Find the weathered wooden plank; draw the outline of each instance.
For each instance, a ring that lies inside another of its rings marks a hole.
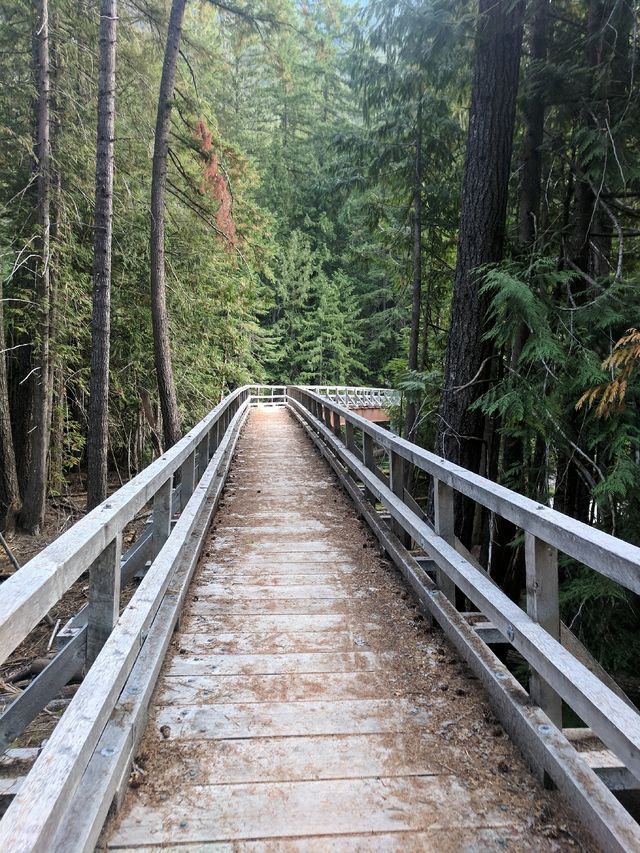
[[[405,491],[406,474],[405,461],[403,457],[391,451],[390,458],[390,471],[389,486],[394,494],[402,498]],[[403,543],[404,547],[410,547],[410,538],[398,522],[393,522],[393,528],[394,532]]]
[[[249,654],[259,652],[265,654],[326,651],[324,652],[353,651],[367,647],[369,632],[363,629],[357,631],[339,630],[330,626],[326,629],[317,631],[301,628],[297,631],[256,631],[248,633],[189,633],[194,626],[203,629],[203,625],[195,626],[192,616],[185,620],[180,639],[180,649],[205,654]],[[304,617],[304,619],[321,619],[325,616]],[[296,616],[285,616],[282,620],[301,618]],[[256,620],[264,617],[257,615],[249,617]],[[225,617],[225,623],[233,617]]]
[[[0,798],[12,798],[19,792],[25,780],[26,776],[0,776]]]
[[[266,614],[258,616],[247,615],[227,616],[211,620],[206,627],[213,640],[216,634],[263,634],[269,632],[274,632],[290,634],[298,632],[344,632],[350,629],[349,617],[341,614],[307,615],[284,616],[277,614]],[[370,623],[368,627],[373,631],[376,627],[375,623]],[[183,630],[189,632],[188,621]]]
[[[379,673],[365,672],[350,672],[346,673],[255,675],[235,675],[171,676],[165,677],[159,689],[157,704],[192,705],[200,702],[210,705],[222,703],[299,702],[311,699],[315,701],[381,699],[394,698],[388,676],[382,677]]]
[[[310,533],[316,534],[326,530],[326,525],[316,520],[308,520],[304,521],[296,520],[267,524],[257,524],[252,516],[245,518],[245,524],[239,523],[235,524],[223,523],[216,525],[215,531],[218,536],[235,535],[241,533],[245,534],[250,531],[256,538],[271,537],[276,536],[280,539],[299,539],[301,534]]]
[[[395,831],[387,833],[347,834],[342,835],[326,834],[301,838],[279,838],[276,843],[271,839],[242,839],[242,853],[318,853],[362,853],[374,850],[378,853],[442,853],[443,826],[436,824],[431,828],[421,831]],[[471,827],[449,826],[445,829],[448,849],[458,851],[513,850],[522,851],[530,849],[530,831],[503,825],[493,827],[476,825]],[[238,842],[223,842],[185,843],[173,849],[173,853],[238,853]],[[140,846],[109,848],[117,849],[123,853],[167,853],[167,845],[145,845]]]
[[[180,484],[181,488],[180,497],[180,509],[183,510],[186,506],[194,490],[196,482],[196,474],[195,470],[196,460],[196,451],[194,450],[187,456],[180,469]]]
[[[348,591],[338,585],[319,584],[293,585],[235,585],[220,583],[206,583],[199,587],[204,596],[221,597],[232,595],[240,599],[250,599],[259,597],[263,599],[276,598],[283,598],[307,600],[320,599],[338,600],[353,597]]]
[[[357,570],[352,565],[346,563],[335,571],[332,563],[331,569],[317,566],[314,562],[305,567],[298,565],[287,567],[287,563],[282,563],[275,568],[266,566],[262,569],[252,568],[248,569],[243,567],[241,561],[237,566],[233,564],[212,568],[208,562],[201,565],[199,577],[204,581],[209,581],[213,583],[223,583],[234,589],[249,584],[256,586],[293,586],[315,584],[340,584]]]
[[[269,557],[284,554],[304,554],[311,553],[323,556],[330,559],[344,560],[344,555],[325,539],[312,539],[305,541],[296,540],[288,543],[275,536],[273,539],[265,538],[258,542],[243,546],[242,551],[249,560],[252,555],[259,556],[266,553]]]
[[[46,667],[17,697],[9,707],[5,709],[0,718],[0,753],[23,732],[26,727],[48,703],[72,678],[80,673],[85,663],[86,637],[86,625],[65,645]]]
[[[640,782],[611,751],[604,749],[581,752],[581,757],[598,776],[611,791],[636,790],[640,789]]]
[[[264,572],[279,573],[315,573],[319,571],[326,571],[326,564],[331,564],[331,571],[353,571],[353,565],[342,558],[337,560],[331,557],[327,558],[324,554],[308,554],[292,558],[280,556],[274,557],[267,555],[254,555],[248,556],[243,553],[240,557],[232,560],[208,559],[203,564],[203,572],[214,571],[240,573],[260,573]]]
[[[390,832],[402,830],[420,830],[436,822],[434,816],[445,806],[455,813],[455,825],[460,826],[492,824],[496,826],[509,824],[504,814],[486,815],[481,794],[473,795],[458,782],[446,776],[420,776],[416,777],[276,783],[225,785],[194,787],[189,803],[172,798],[153,809],[141,807],[134,803],[109,843],[112,848],[139,843],[175,843],[176,839],[191,842],[234,840],[241,841],[258,837],[273,838],[345,833]]]
[[[210,779],[215,780],[215,784],[238,784],[256,782],[283,782],[313,779],[335,779],[436,775],[446,772],[434,754],[427,757],[428,745],[421,742],[421,732],[413,730],[409,733],[327,736],[315,736],[233,739],[192,743],[186,751],[178,743],[174,759],[183,771],[181,781],[187,790]],[[167,762],[172,758],[172,743],[164,745]]]
[[[560,622],[558,564],[557,550],[525,531],[525,547],[527,611],[531,618],[539,624],[556,640],[560,640]],[[562,728],[562,699],[534,669],[531,674],[529,691],[533,701],[541,707],[558,728]]]
[[[196,740],[217,739],[233,737],[259,737],[399,732],[427,724],[431,713],[408,699],[379,700],[322,701],[225,704],[198,706],[163,707],[158,710],[155,720],[156,731],[165,724],[169,726],[171,739]]]
[[[89,571],[89,597],[87,619],[86,666],[91,666],[113,629],[119,615],[120,593],[122,534],[118,534],[92,564]]]
[[[387,652],[329,652],[262,654],[229,654],[196,656],[179,654],[173,657],[167,670],[167,676],[200,675],[213,674],[220,675],[249,674],[311,673],[374,672],[388,669],[394,666],[395,654]]]
[[[273,597],[266,600],[259,598],[236,599],[232,597],[220,598],[206,597],[202,596],[191,604],[189,611],[191,615],[215,615],[219,617],[222,614],[279,614],[283,615],[324,614],[347,614],[350,610],[353,603],[349,600],[343,598],[319,599],[304,599]]]
[[[435,533],[451,545],[455,546],[454,493],[452,488],[434,477],[433,482],[434,506],[434,523]],[[455,604],[456,596],[455,585],[446,572],[436,565],[436,572],[437,584],[450,601]]]

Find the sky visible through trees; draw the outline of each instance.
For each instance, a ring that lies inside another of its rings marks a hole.
[[[403,390],[393,427],[414,441],[537,500],[633,542],[640,543],[640,258],[640,100],[637,5],[631,0],[372,0],[368,3],[194,0],[18,0],[0,3],[0,512],[5,532],[39,530],[48,500],[80,482],[92,507],[172,443],[228,391],[246,382],[376,384]],[[632,677],[640,620],[638,601],[611,582],[567,561],[560,567],[564,617],[608,668]],[[457,532],[516,601],[524,589],[523,543],[518,529],[459,504]],[[411,481],[415,496],[428,498],[425,482]]]

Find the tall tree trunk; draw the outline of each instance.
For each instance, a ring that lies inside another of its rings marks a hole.
[[[446,458],[477,473],[480,463],[484,426],[482,414],[471,408],[486,387],[491,347],[483,339],[487,297],[480,293],[481,278],[476,271],[479,266],[502,259],[521,50],[524,0],[480,0],[467,148],[462,192],[460,229],[443,391],[440,409],[438,449]],[[460,502],[457,508],[457,531],[466,543],[470,543],[474,513],[467,502]]]
[[[600,185],[606,169],[606,161],[603,156],[582,162],[578,151],[575,164],[576,171],[570,231],[567,248],[568,267],[585,276],[579,276],[571,283],[568,303],[570,307],[590,299],[590,281],[610,274],[609,257],[611,246],[611,224],[598,205],[594,188]],[[613,0],[590,0],[586,20],[587,30],[584,63],[588,89],[582,94],[586,105],[580,112],[580,126],[594,134],[601,134],[606,137],[608,128],[615,125],[610,97],[614,86],[616,95],[621,95],[611,78],[609,63],[619,40],[624,43]],[[553,507],[586,523],[589,523],[590,487],[582,474],[573,449],[567,447],[558,453],[556,479],[558,483]],[[575,428],[568,430],[569,436],[576,444],[580,444],[580,416],[574,415],[576,422]]]
[[[531,252],[535,247],[539,229],[542,173],[542,151],[546,104],[540,73],[547,56],[549,8],[549,0],[537,0],[530,31],[530,63],[527,74],[524,109],[525,119],[525,133],[523,146],[519,206],[519,248],[523,255]],[[524,566],[522,546],[514,547],[514,540],[518,533],[517,526],[496,514],[491,552],[490,574],[515,601],[519,599],[524,581]],[[525,446],[521,437],[506,434],[503,441],[502,462],[502,482],[520,492],[525,492]],[[521,322],[515,331],[508,357],[511,372],[517,370],[520,356],[529,334],[528,328]]]
[[[10,417],[7,370],[5,353],[6,347],[4,324],[2,280],[0,278],[0,524],[8,534],[13,532],[16,517],[20,510],[21,503],[12,428]]]
[[[186,0],[173,0],[171,8],[158,103],[153,161],[151,197],[151,295],[155,360],[159,397],[161,407],[165,448],[169,448],[179,440],[181,434],[175,386],[172,367],[168,317],[166,303],[164,250],[165,210],[168,146],[177,59],[181,38],[181,30]]]
[[[91,509],[107,498],[108,412],[110,345],[111,257],[113,203],[115,108],[115,80],[117,13],[117,0],[100,0],[100,60],[98,102],[96,166],[95,223],[93,279],[92,343],[87,454],[87,509]]]
[[[38,319],[37,326],[36,368],[34,374],[30,445],[31,462],[25,489],[23,506],[19,519],[21,527],[30,532],[38,532],[44,520],[47,484],[47,465],[51,408],[50,351],[50,179],[50,80],[48,0],[38,0],[38,16],[35,37],[37,44],[37,167],[38,171],[37,238],[35,289]]]
[[[524,109],[526,123],[522,162],[522,171],[519,204],[519,245],[524,252],[534,247],[538,232],[540,213],[542,162],[542,151],[546,105],[540,73],[547,56],[549,0],[537,0],[531,29],[530,48],[530,68],[527,76]]]
[[[422,114],[421,93],[416,112],[416,129],[414,167],[413,232],[413,271],[412,304],[408,365],[410,371],[418,371],[418,358],[420,331],[421,294],[422,272]],[[411,441],[415,438],[417,410],[415,402],[408,402],[406,411],[405,428],[405,437]]]

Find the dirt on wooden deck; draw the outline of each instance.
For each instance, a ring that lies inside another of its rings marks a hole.
[[[183,619],[157,685],[148,726],[132,774],[124,808],[103,834],[103,848],[127,850],[428,851],[466,850],[560,851],[596,849],[566,806],[560,793],[542,789],[491,711],[480,684],[438,630],[425,623],[412,596],[299,426],[285,410],[253,410],[241,436],[225,493],[192,584]]]

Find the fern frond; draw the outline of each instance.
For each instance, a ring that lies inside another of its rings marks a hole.
[[[602,362],[602,368],[606,370],[619,370],[618,374],[609,382],[600,384],[590,389],[582,395],[576,404],[575,409],[579,410],[586,405],[590,410],[598,400],[595,413],[598,418],[608,418],[613,412],[623,410],[629,382],[634,370],[640,366],[640,331],[633,328],[627,330],[626,334],[615,343],[612,353]]]

